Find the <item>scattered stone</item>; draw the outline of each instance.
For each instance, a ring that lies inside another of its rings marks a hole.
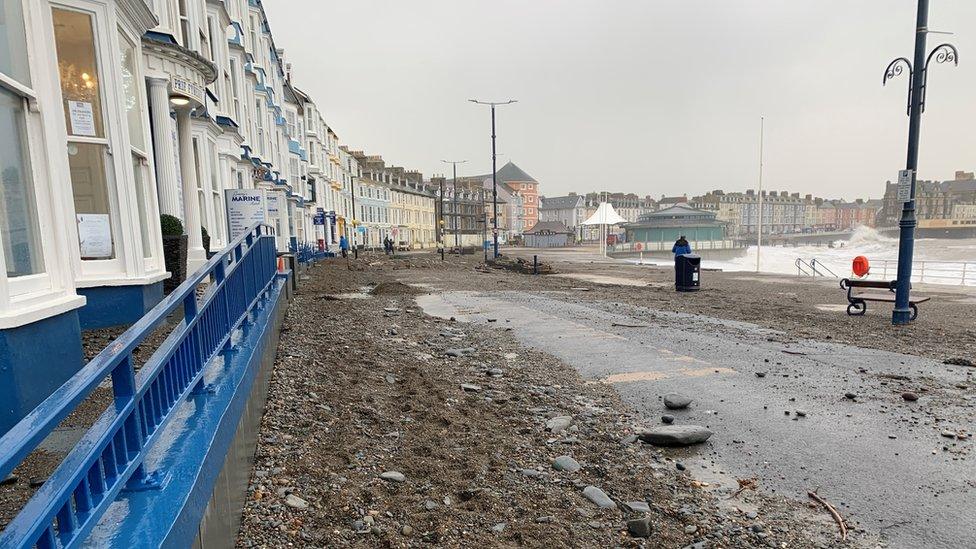
[[[756,371],[758,372],[755,372],[756,377],[761,378],[767,377],[766,376],[766,372],[760,371]]]
[[[462,383],[459,387],[466,392],[480,392],[482,389],[482,387],[476,384]]]
[[[650,513],[650,507],[647,502],[643,501],[632,501],[630,502],[625,502],[623,505],[632,512],[639,513]]]
[[[19,477],[13,474],[9,474],[5,479],[0,480],[0,486],[3,486],[15,484],[18,481]]]
[[[474,353],[476,349],[469,347],[465,348],[449,349],[445,352],[446,356],[453,357],[460,357],[465,355]]]
[[[542,476],[542,472],[536,469],[523,469],[519,472],[524,476],[531,478],[538,478]]]
[[[956,433],[952,431],[948,430],[944,430],[941,432],[941,436],[948,438],[954,438],[956,437]]]
[[[665,424],[672,424],[675,420],[674,416],[666,414],[661,417],[662,422]]]
[[[640,538],[646,538],[650,536],[652,532],[651,519],[646,517],[638,518],[627,521],[627,527],[628,531],[632,536]]]
[[[845,392],[845,397],[850,400],[856,400],[857,396],[858,396],[856,393],[852,392],[847,392],[846,394]]]
[[[675,466],[678,471],[684,471],[686,470],[686,466],[683,463],[679,462],[675,462]]]
[[[491,530],[496,533],[500,533],[504,531],[507,526],[507,523],[503,522],[499,523],[498,523],[491,527]]]
[[[551,516],[540,516],[542,517],[537,517],[535,520],[536,523],[549,523],[553,521],[555,517]]]
[[[918,395],[914,393],[910,392],[906,392],[901,395],[903,399],[904,400],[910,402],[914,402],[918,400]]]
[[[581,466],[575,459],[568,455],[563,455],[556,458],[553,463],[553,467],[557,470],[572,473],[580,470]]]
[[[697,532],[699,528],[695,525],[689,525],[684,528],[684,532],[687,534],[693,534]]]
[[[399,483],[405,482],[405,475],[400,472],[396,471],[387,471],[380,474],[380,478],[387,481]]]
[[[638,437],[645,443],[661,446],[685,446],[693,444],[705,442],[714,433],[705,427],[694,425],[670,425],[668,426],[658,427],[642,432]]]
[[[605,509],[617,509],[616,505],[603,490],[591,485],[583,488],[583,495],[588,499],[599,507]]]
[[[672,393],[664,396],[664,401],[665,407],[672,410],[685,409],[693,402],[693,399],[684,395]]]
[[[572,416],[558,416],[547,421],[545,429],[555,434],[559,433],[569,428],[572,423]]]
[[[796,410],[795,414],[799,417],[805,417],[807,416],[807,412],[804,410]]]
[[[492,377],[500,377],[502,376],[504,372],[502,369],[498,368],[493,368],[488,371],[488,375]]]
[[[436,502],[431,500],[427,500],[424,502],[424,506],[427,511],[431,511],[437,509],[440,505]]]
[[[405,536],[409,536],[412,535],[413,531],[414,531],[412,527],[408,525],[404,525],[401,530],[401,534]]]
[[[285,504],[290,507],[300,510],[306,510],[309,506],[307,501],[293,494],[288,494],[285,500]]]

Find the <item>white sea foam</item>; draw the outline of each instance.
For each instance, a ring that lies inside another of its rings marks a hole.
[[[795,247],[763,246],[760,258],[760,272],[797,275],[796,259],[800,258],[809,263],[813,259],[841,277],[850,276],[853,257],[861,255],[866,256],[872,264],[871,277],[893,279],[896,274],[896,265],[898,254],[898,239],[880,234],[874,229],[863,226],[856,229],[849,240],[837,240],[833,247],[801,246]],[[976,286],[976,240],[917,239],[914,258],[916,263],[913,279],[917,281],[924,275],[923,281],[927,283],[960,285],[964,272],[966,285]],[[756,272],[756,246],[750,246],[742,256],[724,260],[703,260],[702,267],[707,268],[716,268],[728,271],[743,271]],[[655,259],[653,264],[671,264],[668,260]]]

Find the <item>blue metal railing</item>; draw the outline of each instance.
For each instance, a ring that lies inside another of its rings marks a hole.
[[[222,350],[231,346],[231,336],[266,294],[277,276],[274,229],[257,223],[209,261],[153,309],[121,335],[0,439],[0,478],[6,477],[73,411],[110,375],[114,400],[30,500],[0,534],[0,547],[55,549],[80,546],[121,490],[151,489],[160,478],[145,471],[143,460],[180,403],[193,393],[206,390],[202,383],[205,366]],[[137,373],[134,368],[133,350],[182,305],[183,319]],[[203,297],[198,297],[197,288],[206,280],[211,283]]]
[[[319,250],[317,243],[301,242],[297,242],[290,245],[290,250],[296,257],[299,262],[305,264],[309,264],[326,258],[335,256],[334,252]]]

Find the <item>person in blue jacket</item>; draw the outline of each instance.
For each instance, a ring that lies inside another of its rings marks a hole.
[[[675,256],[687,254],[691,254],[692,252],[691,246],[684,235],[682,235],[678,239],[673,246],[672,251]]]
[[[339,241],[339,245],[342,257],[346,258],[348,254],[349,246],[348,241],[345,235],[341,235]]]

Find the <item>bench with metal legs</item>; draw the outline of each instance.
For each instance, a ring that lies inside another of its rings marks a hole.
[[[840,281],[841,289],[846,290],[848,299],[847,314],[853,316],[860,316],[865,314],[867,310],[867,302],[876,302],[895,303],[895,295],[896,281],[882,281],[851,279],[845,278]],[[912,311],[911,321],[918,317],[918,304],[930,301],[930,297],[914,296],[909,299],[909,306]],[[862,292],[854,293],[854,288],[889,290],[886,292]]]

